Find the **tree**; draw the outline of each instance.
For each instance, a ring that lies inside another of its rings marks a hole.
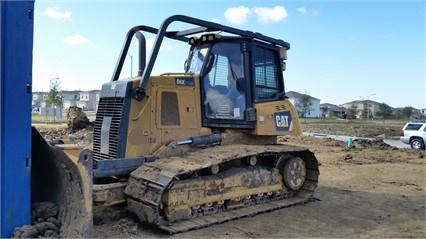
[[[404,107],[402,111],[402,114],[406,119],[408,122],[413,112],[413,107],[409,106],[405,107]]]
[[[328,106],[322,106],[321,108],[320,106],[321,113],[322,111],[322,115],[324,118],[327,114],[329,110]]]
[[[385,120],[391,116],[392,114],[392,108],[388,105],[386,103],[382,103],[380,104],[379,105],[379,109],[376,113],[377,116],[379,116],[383,117],[383,123],[385,123]]]
[[[62,108],[63,106],[63,97],[60,90],[60,84],[57,79],[59,78],[55,78],[51,80],[50,85],[50,89],[47,95],[46,102],[46,107],[50,107],[54,109],[54,119],[53,117],[54,121],[56,117],[56,108]]]
[[[357,115],[360,111],[357,106],[358,105],[352,104],[350,108],[347,109],[347,115],[351,116],[352,117]]]
[[[298,103],[296,103],[296,107],[300,116],[303,118],[305,118],[305,123],[306,121],[306,115],[312,108],[310,107],[314,104],[311,101],[311,97],[308,95],[304,95],[306,94],[302,95],[298,98]]]

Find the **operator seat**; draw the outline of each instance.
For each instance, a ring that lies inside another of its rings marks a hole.
[[[229,92],[229,91],[228,87],[227,87],[223,85],[215,85],[213,88],[219,92],[219,93],[223,95],[227,95]]]

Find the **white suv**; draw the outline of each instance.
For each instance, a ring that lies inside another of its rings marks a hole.
[[[404,126],[402,130],[400,139],[403,143],[410,144],[411,148],[414,149],[425,149],[426,135],[426,123],[416,123],[412,122],[414,123],[408,123]]]

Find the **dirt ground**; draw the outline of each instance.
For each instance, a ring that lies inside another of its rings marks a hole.
[[[125,205],[106,208],[96,206],[94,216],[94,237],[101,238],[113,237],[118,238],[254,238],[305,238],[321,237],[334,238],[338,237],[351,238],[359,237],[410,238],[425,238],[425,205],[426,195],[425,152],[408,149],[398,149],[383,143],[382,138],[397,138],[403,124],[360,124],[346,123],[328,124],[302,124],[303,131],[312,133],[333,134],[379,138],[373,141],[359,140],[354,142],[354,148],[347,149],[347,143],[326,138],[316,138],[304,136],[282,138],[282,143],[307,147],[314,152],[320,163],[320,172],[318,188],[313,195],[317,200],[306,204],[283,209],[183,233],[171,235],[139,222],[133,215],[126,211]],[[85,131],[85,137],[91,139]]]
[[[330,122],[318,123],[310,123],[302,124],[302,129],[304,132],[324,134],[328,134],[341,135],[362,137],[369,138],[388,138],[399,139],[400,133],[401,135],[401,130],[405,123],[398,122],[394,123],[388,123],[384,124],[376,121],[368,123],[358,123],[350,121],[343,121],[345,120],[334,123]]]

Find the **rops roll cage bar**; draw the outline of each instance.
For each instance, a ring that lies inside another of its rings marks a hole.
[[[219,31],[229,33],[251,39],[256,39],[276,45],[290,49],[290,44],[282,40],[269,37],[262,34],[230,27],[207,21],[182,15],[174,15],[164,20],[159,29],[143,25],[133,27],[128,32],[123,46],[119,56],[119,60],[114,70],[111,81],[117,81],[121,72],[133,36],[136,35],[139,43],[139,55],[138,74],[141,78],[139,86],[132,90],[132,97],[137,100],[141,101],[146,95],[145,90],[160,48],[162,42],[165,37],[176,40],[188,42],[189,38],[188,36],[204,32],[212,32]],[[146,66],[146,40],[141,31],[149,32],[156,35],[155,41],[148,64]],[[181,22],[194,25],[198,27],[180,31],[167,31],[168,26],[174,22]]]

